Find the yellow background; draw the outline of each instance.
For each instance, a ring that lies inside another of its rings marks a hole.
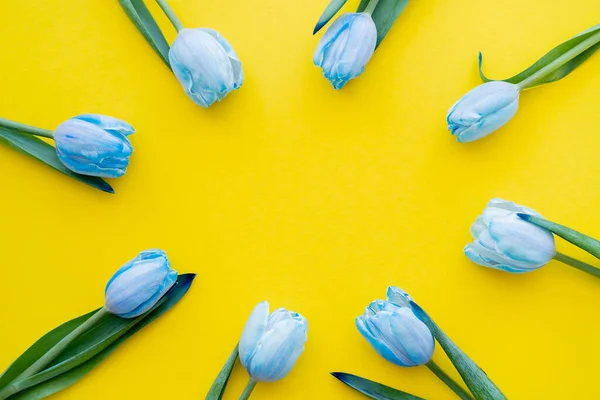
[[[318,38],[310,34],[327,1],[172,0],[172,6],[187,27],[215,27],[232,43],[243,62],[246,78],[243,87],[207,111],[190,102],[174,77],[134,28],[116,1],[3,1],[0,24],[2,90],[0,116],[50,129],[75,114],[93,112],[127,119],[138,131],[132,138],[135,151],[126,177],[112,181],[118,194],[113,196],[91,189],[5,147],[0,147],[2,281],[0,293],[0,370],[6,366],[46,331],[103,303],[103,286],[115,270],[143,249],[159,246],[167,251],[176,270],[199,274],[191,291],[173,310],[128,341],[83,380],[54,397],[60,399],[202,399],[236,342],[251,309],[261,300],[302,312],[310,322],[307,348],[289,377],[278,383],[258,385],[252,399],[362,399],[327,374],[339,370],[362,375],[430,399],[455,398],[425,367],[404,370],[381,359],[354,328],[354,319],[370,301],[384,296],[387,285],[397,285],[410,292],[464,350],[477,362],[511,399],[598,399],[600,394],[597,380],[599,281],[554,261],[536,273],[518,276],[474,266],[461,251],[470,238],[469,226],[491,197],[499,196],[530,206],[550,218],[599,238],[600,54],[562,81],[523,94],[518,115],[504,129],[479,142],[459,145],[446,130],[445,113],[452,103],[480,82],[476,69],[477,50],[483,50],[487,74],[502,79],[522,70],[555,45],[598,22],[600,5],[597,1],[447,0],[412,1],[374,56],[363,75],[341,91],[334,91],[311,61]],[[225,400],[238,398],[247,374],[238,365]],[[559,240],[558,249],[598,265],[597,261]],[[163,16],[159,18],[170,42],[175,34]],[[434,358],[449,367],[439,347]]]

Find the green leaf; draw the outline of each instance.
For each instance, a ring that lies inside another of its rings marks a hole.
[[[239,351],[237,343],[234,349],[220,372],[215,380],[212,385],[206,397],[206,400],[221,400],[233,368],[235,364],[238,357]]]
[[[380,0],[375,9],[372,15],[374,21],[377,28],[377,48],[391,28],[398,17],[402,12],[408,3],[408,0]],[[356,12],[363,12],[366,8],[370,0],[361,0],[361,1]]]
[[[345,4],[348,0],[331,0],[330,2],[320,17],[313,31],[313,35],[315,34],[333,18]]]
[[[113,188],[105,181],[102,178],[78,174],[65,167],[56,154],[56,150],[53,146],[34,136],[27,134],[23,134],[11,129],[4,127],[0,127],[0,141],[5,143],[19,151],[35,158],[64,174],[88,185],[108,193],[114,193]]]
[[[166,65],[170,68],[169,55],[168,57],[170,47],[157,23],[146,6],[143,0],[118,0],[121,6],[134,24],[150,45],[157,53]]]
[[[573,48],[600,31],[600,25],[597,25],[562,43],[547,53],[527,69],[516,75],[503,81],[515,84],[519,83],[540,70],[566,53]],[[600,47],[600,43],[597,43],[552,72],[535,80],[534,82],[528,84],[526,88],[530,88],[560,80],[566,76],[578,67],[596,52]],[[482,55],[480,51],[478,58],[479,62],[479,70],[480,76],[485,83],[493,80],[486,77],[482,70]]]
[[[460,374],[469,389],[477,400],[506,400],[506,398],[499,389],[489,378],[484,371],[475,364],[441,329],[421,307],[411,300],[410,305],[413,311],[418,318],[426,324]]]
[[[340,381],[368,397],[378,400],[424,400],[424,399],[379,383],[354,375],[341,372],[333,372],[332,375]]]
[[[127,339],[171,308],[186,294],[195,278],[195,274],[183,274],[178,277],[177,283],[163,298],[157,307],[145,314],[137,318],[129,320],[112,315],[98,323],[95,327],[88,331],[75,341],[49,366],[44,370],[30,378],[16,383],[24,387],[29,383],[35,383],[33,386],[9,397],[8,400],[39,400],[59,391],[71,385],[83,377]],[[62,373],[54,377],[52,372],[56,372],[58,367]],[[63,367],[71,362],[69,370]],[[113,336],[108,335],[113,331]]]
[[[567,227],[542,218],[522,213],[518,213],[517,216],[524,220],[534,224],[540,227],[548,230],[562,238],[579,247],[591,254],[597,258],[600,258],[600,241]]]
[[[7,370],[0,376],[0,388],[4,387],[25,370],[55,345],[72,331],[92,316],[99,310],[95,310],[71,320],[50,331],[37,341],[9,366]]]

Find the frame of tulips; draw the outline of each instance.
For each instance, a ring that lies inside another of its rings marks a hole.
[[[44,398],[74,384],[135,333],[173,307],[190,289],[195,277],[194,273],[180,274],[172,269],[165,251],[153,249],[142,252],[114,273],[105,287],[105,305],[54,328],[32,345],[0,375],[0,399],[23,400]],[[407,293],[396,287],[388,287],[386,299],[372,301],[356,320],[356,328],[378,354],[390,363],[404,367],[425,366],[461,399],[507,399],[499,387],[441,328]],[[110,193],[115,192],[105,179],[119,178],[126,173],[133,148],[129,136],[136,131],[128,122],[99,114],[84,114],[67,119],[52,131],[0,118],[0,141],[91,187]],[[594,277],[600,277],[600,269],[556,250],[555,235],[600,258],[600,241],[543,217],[533,209],[500,199],[492,199],[470,228],[474,240],[464,248],[465,256],[478,265],[511,273],[527,273],[543,267],[554,258]],[[199,107],[208,108],[242,86],[244,79],[242,64],[233,47],[219,32],[209,28],[186,28],[166,0],[156,1],[178,34],[171,45],[143,0],[118,0],[124,12],[181,85],[186,95]],[[556,46],[525,70],[508,79],[491,81],[482,71],[482,57],[479,53],[479,74],[484,82],[467,93],[450,108],[446,117],[448,128],[459,142],[469,142],[486,137],[508,123],[517,112],[522,91],[563,79],[600,49],[600,29],[599,25],[586,30]],[[221,400],[238,359],[250,378],[239,399],[249,399],[257,383],[279,381],[288,375],[301,355],[308,337],[308,321],[300,313],[281,308],[271,312],[266,300],[253,309],[239,340],[207,394],[206,400]],[[312,59],[335,89],[341,89],[361,75],[372,56],[408,4],[409,0],[360,0],[355,12],[342,13],[325,29]],[[333,377],[367,397],[380,400],[421,399],[414,395],[347,372],[332,372]],[[335,18],[348,0],[331,0],[316,23],[312,34],[318,33]],[[437,341],[463,380],[459,383],[432,360]]]

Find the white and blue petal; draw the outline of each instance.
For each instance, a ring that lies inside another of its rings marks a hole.
[[[134,259],[128,262],[115,273],[107,284],[105,291],[105,308],[110,312],[124,318],[131,318],[136,317],[151,309],[174,284],[177,278],[177,272],[171,269],[169,261],[163,250],[149,250],[141,253]]]
[[[131,125],[126,122],[116,118],[99,114],[82,114],[72,118],[75,119],[82,120],[93,124],[106,131],[114,133],[119,133],[125,136],[135,133],[135,129]]]
[[[267,329],[269,316],[269,304],[267,301],[263,301],[255,307],[245,325],[239,344],[239,355],[241,363],[247,369],[250,361],[257,349],[261,340]]]
[[[511,120],[517,112],[520,92],[518,86],[510,83],[499,81],[491,81],[478,86],[471,90],[451,107],[447,114],[448,128],[459,142],[470,142],[486,136],[497,130]]]

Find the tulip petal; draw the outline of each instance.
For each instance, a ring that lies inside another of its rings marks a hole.
[[[244,328],[239,345],[239,354],[240,360],[243,366],[248,369],[249,364],[257,349],[261,339],[267,329],[269,314],[269,304],[267,301],[263,301],[256,306],[252,312]]]
[[[54,138],[56,145],[57,156],[65,166],[75,172],[86,175],[114,178],[122,176],[126,171],[133,148],[126,136],[118,132],[110,130],[105,130],[92,123],[79,119],[70,119],[59,125],[55,131]],[[114,164],[114,159],[120,159],[119,163]]]
[[[399,307],[410,307],[410,302],[412,301],[412,297],[408,293],[397,287],[393,286],[388,286],[386,297],[387,301]]]
[[[114,133],[119,133],[125,136],[135,133],[135,129],[131,125],[126,122],[116,118],[99,114],[81,114],[72,118],[75,119],[82,120],[93,124],[104,130]]]
[[[388,343],[384,341],[380,333],[373,324],[369,324],[366,318],[362,317],[357,317],[355,321],[357,329],[361,334],[377,352],[381,356],[388,361],[397,365],[404,365],[402,360],[392,351]]]
[[[278,323],[276,329],[269,329],[263,336],[261,340],[262,345],[259,345],[249,365],[248,372],[254,380],[265,382],[271,382],[279,380],[285,377],[291,370],[304,349],[304,343],[307,341],[306,332],[298,321],[290,319]]]
[[[244,79],[244,74],[241,62],[235,51],[231,45],[220,33],[215,30],[207,28],[199,28],[209,34],[219,42],[228,55],[230,60],[234,77],[234,89],[237,89],[242,86]]]
[[[513,260],[526,262],[534,264],[544,265],[550,261],[556,253],[554,237],[549,231],[524,221],[517,217],[515,213],[506,217],[492,219],[489,228],[490,236],[495,240],[498,251]]]
[[[428,327],[416,317],[410,308],[406,307],[399,310],[389,318],[391,330],[393,337],[397,339],[394,344],[403,351],[397,353],[407,357],[406,365],[411,366],[422,365],[428,362],[431,358],[433,354],[435,345],[433,337]]]

